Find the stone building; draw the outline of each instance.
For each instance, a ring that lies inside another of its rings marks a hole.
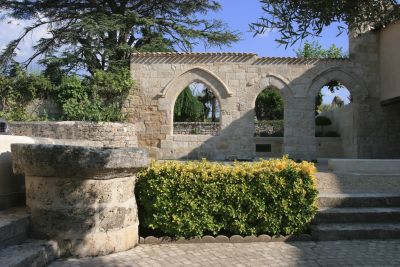
[[[136,82],[136,88],[130,95],[125,108],[131,122],[136,123],[139,146],[149,148],[151,155],[159,159],[168,159],[204,158],[220,160],[233,159],[252,159],[256,156],[255,149],[257,140],[254,136],[254,113],[255,99],[262,90],[269,86],[279,89],[284,99],[284,135],[282,143],[282,152],[294,158],[311,159],[317,158],[320,143],[315,136],[315,98],[322,87],[331,81],[337,81],[344,85],[351,93],[354,102],[340,117],[341,140],[332,146],[340,146],[340,156],[350,158],[395,158],[400,156],[400,101],[400,53],[397,45],[400,40],[400,24],[396,23],[384,29],[364,34],[350,39],[349,59],[270,58],[248,53],[133,53],[131,61],[132,76]],[[182,90],[193,82],[201,82],[213,91],[217,97],[221,106],[221,125],[217,135],[185,135],[173,133],[173,113],[175,100]],[[333,157],[328,153],[325,157]],[[275,140],[269,140],[274,145]]]

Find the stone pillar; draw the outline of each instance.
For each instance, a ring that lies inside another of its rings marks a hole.
[[[284,125],[285,129],[284,138],[284,153],[295,159],[300,159],[311,160],[316,159],[316,151],[317,145],[315,135],[315,98],[293,98],[285,104],[285,120]]]
[[[136,173],[142,168],[148,165],[147,151],[136,148],[100,148],[73,146],[32,144],[12,144],[13,169],[15,173],[25,174],[27,206],[31,213],[32,229],[31,236],[36,238],[56,240],[63,254],[80,257],[104,255],[116,252],[129,250],[138,244],[138,223],[137,207],[134,192]]]

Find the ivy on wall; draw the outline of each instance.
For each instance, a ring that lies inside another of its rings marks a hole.
[[[18,65],[14,65],[9,71],[0,76],[0,116],[8,120],[13,121],[47,120],[47,119],[60,120],[101,121],[124,121],[125,117],[121,110],[124,101],[133,85],[133,80],[131,79],[129,69],[125,68],[112,71],[97,70],[92,77],[81,77],[77,75],[63,75],[58,82],[54,82],[54,80],[42,73],[37,74],[29,73],[22,69]],[[36,99],[50,99],[56,103],[60,108],[60,113],[53,117],[49,118],[45,111],[40,114],[31,114],[26,108]]]

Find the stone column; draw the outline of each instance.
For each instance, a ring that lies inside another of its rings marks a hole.
[[[14,173],[25,174],[27,206],[31,213],[32,229],[31,234],[33,238],[49,239],[57,241],[63,254],[80,257],[104,255],[116,252],[129,250],[138,244],[138,224],[137,207],[134,192],[136,173],[142,168],[148,165],[147,151],[136,148],[101,148],[57,145],[29,144],[13,144],[11,148],[12,152]]]

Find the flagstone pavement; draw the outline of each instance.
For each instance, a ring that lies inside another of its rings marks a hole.
[[[93,267],[113,266],[120,267],[130,266],[134,267],[161,266],[165,267],[170,266],[269,266],[400,266],[400,240],[381,241],[373,240],[371,241],[344,241],[322,242],[292,242],[246,243],[215,243],[181,244],[141,245],[129,251],[95,258],[73,259],[62,259],[52,263],[50,267],[68,267],[72,266]]]

